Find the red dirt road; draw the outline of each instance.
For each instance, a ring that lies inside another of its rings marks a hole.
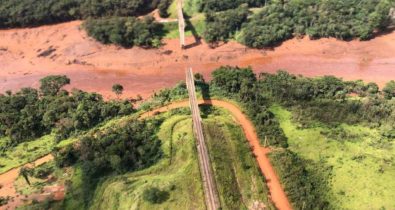
[[[147,98],[153,91],[173,86],[178,82],[184,79],[184,72],[187,67],[192,67],[195,72],[201,72],[207,79],[214,69],[222,65],[243,66],[252,66],[255,72],[274,72],[279,69],[286,69],[292,73],[308,76],[333,75],[349,80],[361,79],[378,83],[381,87],[388,81],[395,78],[395,32],[380,36],[372,40],[364,42],[356,41],[345,42],[332,39],[309,40],[308,38],[289,40],[273,50],[258,50],[248,49],[238,43],[230,42],[215,49],[210,49],[207,44],[202,43],[185,50],[179,49],[179,39],[164,40],[164,46],[159,49],[142,49],[137,47],[130,49],[124,49],[114,46],[105,46],[87,37],[86,33],[81,28],[80,20],[66,23],[27,29],[0,30],[0,93],[9,89],[16,90],[26,86],[32,86],[37,87],[39,78],[52,74],[66,74],[72,79],[72,83],[68,88],[76,87],[88,91],[95,91],[107,96],[115,97],[111,92],[111,86],[115,83],[121,83],[125,88],[124,97],[131,97],[140,94]],[[186,44],[194,44],[194,39],[189,37]],[[49,55],[40,55],[44,52],[50,52]]]
[[[229,102],[218,100],[199,100],[198,103],[211,105],[223,108],[229,111],[235,118],[242,128],[249,143],[252,149],[261,170],[266,179],[268,187],[270,191],[270,196],[272,200],[276,207],[280,210],[291,210],[292,208],[276,174],[267,156],[271,149],[262,147],[259,142],[259,139],[255,131],[255,129],[251,121],[245,115],[240,108],[233,104]],[[189,101],[181,101],[172,103],[167,106],[159,108],[149,112],[144,113],[141,117],[143,118],[154,115],[159,112],[165,112],[175,108],[188,107],[189,105]]]
[[[6,206],[0,207],[0,209],[14,209],[22,204],[26,201],[30,200],[35,199],[39,201],[46,200],[44,199],[51,195],[47,191],[53,192],[55,196],[54,199],[59,200],[63,199],[63,195],[64,189],[62,186],[58,187],[48,187],[43,191],[46,193],[31,195],[26,197],[17,193],[14,185],[14,181],[19,177],[19,171],[20,167],[9,170],[9,171],[0,175],[0,184],[3,188],[0,188],[0,196],[5,196],[3,197],[9,196],[13,197]],[[27,164],[25,165],[31,167],[38,166],[47,162],[53,160],[53,156],[50,154],[35,160],[33,164]]]
[[[229,102],[218,100],[198,100],[198,104],[206,104],[220,107],[226,109],[234,116],[236,120],[242,127],[246,137],[252,149],[260,168],[266,179],[272,201],[279,210],[288,210],[292,209],[290,204],[275,172],[267,156],[266,155],[271,151],[267,148],[261,147],[254,127],[250,120],[246,117],[239,107]],[[4,187],[0,191],[0,196],[15,196],[16,194],[13,183],[18,176],[19,168],[16,168],[0,175],[0,182]],[[165,112],[174,109],[189,106],[189,101],[185,100],[186,101],[175,102],[142,114],[139,119],[141,119],[155,115],[157,113]],[[53,156],[50,154],[35,161],[36,166],[42,164],[53,159]],[[12,209],[21,204],[22,200],[18,199],[18,201],[9,204]]]

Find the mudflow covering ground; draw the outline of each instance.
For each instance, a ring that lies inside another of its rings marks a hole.
[[[185,78],[184,72],[187,67],[192,67],[195,72],[199,72],[208,78],[211,71],[222,65],[250,66],[258,73],[263,71],[274,72],[279,69],[286,69],[295,74],[301,74],[306,76],[333,75],[349,80],[361,79],[378,83],[381,87],[388,81],[395,78],[395,32],[381,35],[370,41],[361,42],[356,40],[347,42],[330,39],[309,40],[308,38],[290,40],[273,49],[259,50],[249,49],[233,41],[211,50],[206,43],[196,43],[193,37],[188,38],[186,43],[192,46],[185,50],[179,49],[179,39],[164,40],[161,49],[144,49],[136,47],[131,49],[124,49],[114,46],[105,46],[89,38],[81,27],[81,21],[76,21],[61,24],[27,29],[0,30],[0,93],[9,90],[17,90],[22,87],[29,86],[37,87],[39,79],[49,74],[67,74],[73,82],[68,88],[76,87],[83,90],[99,92],[107,97],[115,97],[111,92],[111,86],[115,83],[121,83],[125,88],[123,97],[133,97],[140,93],[143,97],[149,96],[153,91],[172,86]]]

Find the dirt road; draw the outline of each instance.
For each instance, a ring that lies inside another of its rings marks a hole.
[[[248,49],[233,41],[211,50],[208,45],[203,42],[185,50],[180,49],[178,39],[166,39],[163,46],[159,49],[143,49],[136,47],[129,49],[103,45],[89,38],[81,27],[80,20],[66,23],[27,29],[0,30],[0,93],[9,89],[17,90],[25,86],[38,86],[38,79],[50,74],[66,74],[72,79],[72,83],[68,88],[76,87],[88,91],[95,91],[107,96],[115,97],[111,91],[111,86],[115,83],[120,83],[125,86],[124,96],[134,96],[140,94],[146,97],[151,95],[153,91],[173,86],[184,79],[184,69],[191,66],[195,71],[201,73],[208,79],[213,70],[221,65],[244,66],[251,66],[256,73],[263,72],[274,72],[280,68],[288,70],[292,73],[308,76],[335,75],[349,80],[360,79],[377,82],[382,87],[389,79],[395,79],[395,32],[383,35],[367,42],[353,41],[347,42],[330,39],[309,40],[308,38],[289,40],[272,50],[258,50]],[[194,44],[195,39],[187,36],[186,45]]]
[[[235,117],[236,121],[240,124],[251,147],[261,170],[265,177],[270,191],[270,196],[276,207],[280,210],[288,210],[292,209],[286,195],[274,170],[266,154],[270,152],[269,148],[260,147],[259,140],[252,123],[244,114],[239,107],[229,102],[218,100],[199,100],[197,103],[216,106],[226,109]],[[15,189],[13,183],[16,179],[18,175],[19,168],[17,168],[0,175],[0,182],[4,187],[0,189],[0,195],[14,195]],[[140,117],[141,119],[155,115],[157,113],[165,112],[174,109],[189,106],[189,101],[185,100],[185,101],[174,102],[166,106],[161,107],[148,112],[143,113]],[[38,165],[53,159],[52,155],[48,155],[36,161],[36,165]],[[15,203],[14,206],[17,204],[22,204],[20,203]]]

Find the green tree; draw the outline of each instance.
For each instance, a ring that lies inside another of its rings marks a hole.
[[[391,81],[387,83],[383,89],[383,93],[385,98],[388,99],[392,99],[390,98],[395,97],[395,81],[391,80]]]
[[[167,200],[169,198],[169,194],[167,191],[163,191],[155,187],[151,187],[145,190],[144,189],[143,195],[143,199],[149,202],[154,204],[158,204],[163,202]]]
[[[24,166],[23,165],[20,169],[19,174],[20,176],[24,176],[23,177],[29,186],[30,184],[31,186],[31,183],[29,179],[29,177],[32,173],[32,169],[28,167]]]
[[[45,96],[53,96],[57,94],[60,90],[63,87],[68,84],[70,84],[70,80],[67,76],[63,75],[53,75],[42,78],[40,81],[40,85],[41,83],[40,89],[41,93]]]
[[[117,95],[118,99],[120,95],[122,95],[124,89],[122,85],[118,84],[114,84],[112,87],[112,91]]]

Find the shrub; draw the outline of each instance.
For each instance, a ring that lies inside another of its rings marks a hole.
[[[104,44],[114,44],[126,47],[140,46],[145,47],[158,47],[158,42],[160,43],[161,36],[162,24],[154,22],[153,17],[147,17],[142,20],[132,17],[122,18],[124,17],[110,17],[112,18],[92,19],[88,19],[84,24],[84,26],[87,31],[88,35],[94,38],[100,42]]]
[[[243,6],[235,9],[232,9],[217,13],[211,12],[206,13],[206,29],[204,33],[204,38],[207,42],[212,43],[222,41],[226,41],[233,36],[237,30],[239,30],[243,22],[245,22],[249,13],[247,6]]]
[[[149,202],[153,204],[158,204],[162,203],[168,199],[169,198],[169,194],[167,191],[163,191],[155,187],[151,187],[145,190],[144,190],[143,194],[143,198],[144,200]]]

